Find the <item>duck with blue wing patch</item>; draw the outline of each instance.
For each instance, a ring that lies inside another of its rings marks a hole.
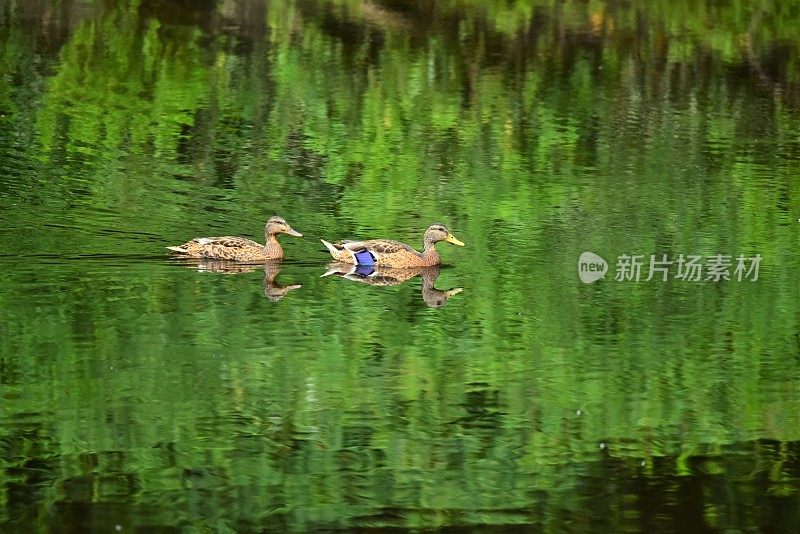
[[[439,264],[441,260],[434,244],[444,241],[463,247],[464,243],[455,238],[443,224],[432,224],[426,230],[423,237],[424,248],[422,253],[418,252],[408,245],[397,241],[382,239],[359,241],[342,241],[336,244],[321,240],[335,260],[351,264],[372,265],[381,267],[404,268],[425,267]]]

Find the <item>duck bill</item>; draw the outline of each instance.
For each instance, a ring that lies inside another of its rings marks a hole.
[[[459,246],[464,246],[466,245],[451,234],[448,234],[447,238],[444,240],[452,244]]]
[[[303,237],[303,234],[293,229],[294,228],[289,227],[284,233],[285,233],[291,236],[298,237]]]
[[[453,296],[462,292],[464,288],[458,287],[451,289],[444,292],[445,294],[448,299]]]

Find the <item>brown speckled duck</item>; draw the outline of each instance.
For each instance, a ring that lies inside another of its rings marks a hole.
[[[265,228],[265,246],[251,240],[236,236],[210,237],[196,238],[181,245],[166,247],[171,250],[191,257],[204,258],[210,258],[243,262],[259,262],[283,258],[283,249],[275,237],[282,233],[297,237],[302,237],[301,233],[291,228],[283,218],[274,215],[267,222]]]
[[[429,226],[424,233],[423,240],[424,245],[423,252],[418,252],[408,245],[397,241],[382,239],[359,241],[344,241],[334,244],[321,240],[335,260],[351,264],[368,265],[374,265],[379,267],[402,268],[427,267],[440,264],[440,258],[435,248],[436,242],[445,241],[463,247],[464,243],[455,238],[444,225],[436,223]]]
[[[397,286],[417,276],[422,276],[422,297],[428,307],[437,308],[443,306],[453,296],[463,291],[460,287],[444,290],[437,289],[434,284],[440,273],[440,269],[438,265],[426,267],[410,268],[394,268],[347,264],[342,262],[333,262],[328,265],[328,271],[321,276],[336,275],[348,280],[375,286]]]

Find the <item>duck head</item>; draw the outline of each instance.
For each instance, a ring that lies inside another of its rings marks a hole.
[[[303,234],[295,230],[282,218],[278,216],[273,216],[266,222],[265,233],[267,236],[280,234],[282,233],[297,237],[302,237]]]
[[[432,245],[438,242],[443,241],[459,246],[465,246],[463,242],[454,237],[449,231],[445,225],[438,223],[434,223],[429,226],[424,233],[423,240],[425,245]]]

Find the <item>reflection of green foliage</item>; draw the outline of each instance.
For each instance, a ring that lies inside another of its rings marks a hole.
[[[62,51],[62,63],[73,68],[62,69],[50,81],[47,100],[39,121],[44,149],[48,151],[53,145],[57,135],[63,135],[75,142],[67,150],[96,157],[104,157],[118,150],[138,151],[147,146],[154,146],[154,154],[173,160],[182,129],[194,127],[194,111],[203,105],[209,89],[208,69],[203,67],[196,42],[200,32],[190,27],[170,30],[168,42],[159,33],[159,22],[148,20],[142,32],[131,28],[136,22],[135,13],[121,11],[98,21],[86,22],[77,28],[70,42]],[[67,131],[58,131],[58,122],[67,122]]]
[[[410,527],[551,521],[616,531],[647,514],[631,502],[641,493],[633,482],[599,505],[610,512],[599,520],[590,514],[606,480],[639,480],[678,500],[687,477],[709,477],[725,485],[728,497],[702,496],[695,505],[715,529],[749,527],[726,517],[726,506],[757,507],[766,490],[797,504],[796,443],[800,439],[799,298],[798,264],[797,89],[798,9],[786,3],[652,3],[630,6],[597,2],[441,2],[403,11],[372,2],[274,3],[220,3],[215,11],[156,17],[158,2],[104,3],[74,19],[54,52],[42,51],[39,35],[1,8],[0,103],[2,256],[0,303],[0,368],[5,402],[0,410],[0,466],[8,482],[0,490],[0,523],[17,514],[21,500],[14,488],[35,487],[29,524],[52,525],[66,502],[129,503],[152,524],[240,530],[391,525]],[[286,244],[290,258],[324,262],[315,238],[375,234],[416,242],[427,221],[443,220],[468,244],[467,249],[441,248],[455,268],[444,270],[439,286],[465,285],[465,291],[441,310],[423,310],[415,284],[379,291],[331,279],[316,280],[321,268],[291,265],[282,276],[305,285],[272,308],[260,294],[258,273],[226,277],[144,261],[168,243],[204,233],[257,232],[273,209],[312,238]],[[762,253],[762,281],[737,284],[575,283],[574,262],[584,249],[603,254]],[[31,255],[58,256],[43,267]],[[111,254],[80,263],[64,258]],[[734,449],[760,466],[742,465]],[[772,57],[787,42],[794,52]]]

